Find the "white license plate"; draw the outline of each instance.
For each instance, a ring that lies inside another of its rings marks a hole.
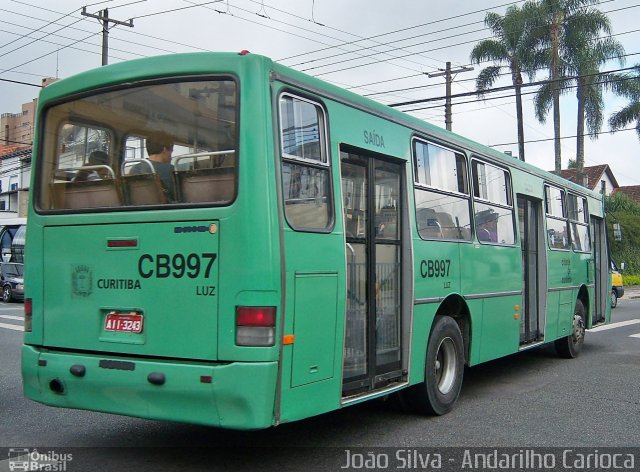
[[[129,313],[119,313],[111,312],[106,315],[104,331],[109,331],[133,333],[141,333],[143,326],[143,315],[135,312]]]

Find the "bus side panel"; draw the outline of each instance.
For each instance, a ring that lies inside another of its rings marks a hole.
[[[481,307],[482,313],[480,317],[474,312],[470,313],[474,319],[481,318],[482,327],[474,329],[474,333],[481,332],[480,342],[478,362],[483,362],[516,352],[519,345],[520,321],[514,306],[522,304],[522,295],[513,295],[514,292],[520,292],[522,288],[521,265],[521,249],[517,246],[500,246],[475,243],[460,246],[461,252],[460,260],[464,262],[461,282],[463,295],[469,299],[482,299],[482,305],[474,304],[474,310]]]
[[[572,257],[570,251],[548,250],[548,285],[549,289],[548,296],[549,304],[548,302],[547,322],[545,334],[545,340],[548,342],[563,336],[563,328],[566,329],[566,324],[560,325],[565,322],[569,312],[573,313],[573,307],[575,303],[574,291],[570,289],[565,289],[571,284],[567,281],[570,276]]]
[[[281,390],[281,422],[287,422],[312,416],[340,408],[342,352],[344,333],[344,295],[346,291],[344,275],[344,241],[341,233],[327,234],[296,232],[285,222],[284,239],[285,243],[286,283],[285,322],[283,336],[293,335],[293,343],[283,346]]]
[[[414,306],[412,346],[411,347],[411,367],[409,379],[410,384],[416,384],[425,381],[425,371],[426,353],[429,335],[438,306],[438,304],[423,304]]]
[[[424,381],[426,354],[428,341],[434,319],[441,303],[434,300],[442,300],[451,294],[459,293],[460,287],[461,268],[459,243],[453,242],[426,240],[421,239],[416,232],[414,236],[414,260],[415,296],[416,302],[414,309],[412,332],[410,383],[412,384]],[[437,277],[434,267],[437,259],[439,267],[444,265],[446,272],[438,271]]]

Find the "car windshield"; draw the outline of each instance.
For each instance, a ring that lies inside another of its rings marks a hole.
[[[4,264],[2,268],[3,272],[4,272],[5,276],[12,277],[22,277],[23,275],[23,266],[20,264]]]

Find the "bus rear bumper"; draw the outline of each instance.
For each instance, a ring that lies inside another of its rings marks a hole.
[[[57,352],[26,345],[22,348],[22,370],[24,394],[28,398],[52,406],[91,410],[147,418],[186,422],[235,429],[255,429],[273,426],[277,371],[277,362],[238,362],[211,364],[200,362],[158,360]]]

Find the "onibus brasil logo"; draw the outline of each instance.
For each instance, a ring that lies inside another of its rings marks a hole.
[[[62,472],[67,471],[67,464],[72,461],[72,453],[60,453],[53,451],[40,452],[36,449],[31,450],[27,448],[10,448],[8,453],[9,459],[9,468],[11,472],[16,471],[43,471]]]

